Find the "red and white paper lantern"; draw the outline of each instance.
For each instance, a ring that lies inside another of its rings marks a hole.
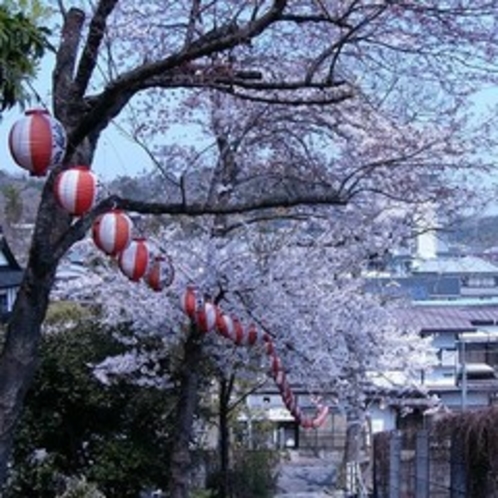
[[[270,364],[270,372],[279,391],[284,405],[299,425],[304,428],[317,428],[324,424],[327,418],[329,410],[327,406],[317,403],[317,414],[311,418],[306,417],[298,405],[298,401],[289,382],[281,360],[277,353],[272,337],[266,332],[259,330],[254,323],[245,329],[237,318],[223,313],[221,309],[209,302],[205,302],[200,292],[194,286],[188,286],[182,297],[182,309],[202,332],[208,332],[213,329],[220,335],[232,341],[237,346],[252,346],[261,345],[269,358]]]
[[[197,325],[202,332],[206,333],[214,329],[216,324],[217,314],[217,309],[215,305],[210,302],[205,302],[203,306],[196,312],[196,317],[195,321]]]
[[[150,263],[151,252],[148,244],[145,238],[135,238],[130,243],[118,256],[118,264],[122,272],[132,281],[139,281],[146,273],[149,267]]]
[[[14,161],[23,168],[29,171],[32,176],[44,176],[49,168],[62,162],[65,153],[67,140],[66,133],[62,124],[50,115],[48,111],[41,109],[26,110],[24,117],[15,122],[9,133],[9,148]]]
[[[218,310],[216,324],[217,329],[218,333],[228,339],[233,341],[235,337],[234,329],[234,325],[233,321],[230,316],[225,314]]]
[[[54,187],[55,191],[55,196],[59,204],[67,211],[73,215],[80,216],[89,211],[95,203],[97,191],[97,176],[86,166],[74,166],[62,172],[57,176]]]
[[[153,259],[146,273],[144,278],[148,286],[153,290],[159,292],[173,283],[174,277],[174,269],[168,257],[160,254],[153,257]]]
[[[190,319],[195,320],[197,312],[201,310],[204,305],[204,301],[203,297],[201,293],[196,287],[192,286],[188,286],[185,291],[181,298],[181,306],[183,310]]]
[[[97,247],[109,255],[114,256],[122,252],[131,242],[132,230],[133,225],[131,219],[123,212],[119,210],[113,210],[98,217],[93,224],[92,231],[93,240]]]

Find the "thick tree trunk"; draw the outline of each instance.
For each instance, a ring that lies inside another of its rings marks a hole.
[[[177,421],[171,456],[170,481],[170,498],[189,498],[189,492],[191,464],[191,456],[189,446],[192,439],[194,416],[198,401],[198,390],[200,375],[200,366],[202,358],[202,346],[200,333],[192,326],[184,347],[184,355],[181,372],[180,393],[177,411]]]
[[[234,376],[232,375],[229,380],[222,376],[220,383],[219,408],[219,446],[220,468],[220,477],[218,493],[219,498],[228,498],[231,496],[230,475],[230,442],[229,431],[230,399],[234,381]]]
[[[14,431],[22,409],[23,401],[36,369],[41,326],[46,312],[53,273],[47,274],[43,280],[38,279],[28,270],[21,288],[18,294],[14,310],[8,326],[7,335],[0,360],[0,487],[3,488],[7,475],[7,469],[14,436]]]
[[[362,483],[361,466],[361,458],[363,447],[364,412],[360,408],[354,407],[350,407],[347,412],[347,423],[346,442],[340,478],[341,484],[345,487],[347,485],[353,488],[347,490],[352,492],[352,489],[357,489],[357,484]]]
[[[39,207],[27,265],[22,283],[17,295],[13,311],[7,327],[7,334],[0,357],[0,488],[3,488],[7,475],[7,468],[14,437],[14,431],[21,414],[24,398],[30,386],[37,364],[41,329],[49,303],[49,298],[60,258],[72,244],[83,237],[85,230],[72,230],[71,236],[67,236],[71,223],[71,217],[58,206],[53,193],[54,174],[46,180]]]

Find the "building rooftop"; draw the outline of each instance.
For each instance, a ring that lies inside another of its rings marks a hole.
[[[19,286],[22,280],[23,275],[23,271],[16,259],[14,255],[11,251],[3,233],[1,226],[0,227],[0,289],[15,287]]]
[[[420,305],[399,311],[399,317],[405,324],[415,326],[419,328],[421,333],[448,332],[472,332],[476,331],[479,325],[494,325],[498,324],[498,306],[494,305],[488,306],[456,307],[458,306],[425,306]]]
[[[418,273],[455,274],[463,275],[474,274],[479,274],[498,275],[498,266],[479,257],[467,255],[462,257],[448,257],[423,260],[418,260],[414,262],[413,268],[413,272]]]

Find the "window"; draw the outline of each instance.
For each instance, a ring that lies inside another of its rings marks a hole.
[[[8,303],[7,294],[5,293],[0,293],[0,315],[4,314],[8,312]]]
[[[466,276],[461,279],[462,286],[466,287],[477,288],[492,288],[497,286],[497,278],[493,276]]]

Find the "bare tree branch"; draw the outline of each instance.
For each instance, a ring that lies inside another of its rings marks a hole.
[[[53,105],[56,117],[71,92],[73,74],[76,62],[77,52],[82,28],[85,17],[84,12],[76,8],[72,8],[64,15],[64,22],[62,30],[61,44],[57,51],[55,65],[52,76],[54,101]]]
[[[275,0],[271,8],[259,18],[240,27],[233,22],[205,34],[196,40],[188,47],[162,60],[156,62],[145,64],[122,75],[112,83],[106,87],[100,95],[92,99],[91,107],[72,133],[69,141],[70,145],[69,155],[91,131],[102,130],[112,118],[120,112],[134,94],[144,88],[144,83],[157,76],[166,74],[172,70],[196,59],[226,50],[248,41],[258,35],[275,22],[279,20],[287,4],[287,0]]]
[[[107,18],[112,12],[119,0],[100,0],[95,13],[91,20],[88,37],[81,57],[75,81],[76,93],[77,97],[82,97],[86,90],[90,79],[96,66],[100,46],[104,36]]]

